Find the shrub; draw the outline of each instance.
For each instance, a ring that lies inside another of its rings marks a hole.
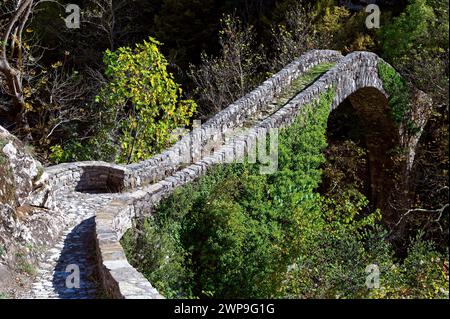
[[[167,71],[168,63],[157,47],[161,44],[154,39],[150,38],[142,43],[136,44],[134,48],[122,47],[113,52],[109,50],[105,51],[104,60],[106,67],[105,73],[109,79],[108,84],[103,88],[97,100],[107,106],[111,110],[117,114],[121,124],[121,132],[119,139],[121,149],[118,158],[120,162],[132,162],[145,159],[164,149],[172,142],[170,134],[173,129],[187,125],[196,108],[195,102],[191,100],[183,100],[181,87],[174,82],[172,74]]]
[[[418,130],[412,121],[410,116],[411,108],[410,88],[403,78],[397,73],[395,69],[386,63],[383,62],[378,64],[378,73],[383,82],[383,87],[389,96],[389,104],[392,117],[397,125],[404,124],[409,133],[414,133]]]
[[[436,18],[432,8],[427,4],[427,0],[413,0],[406,8],[405,12],[403,12],[390,23],[381,29],[379,34],[379,38],[382,44],[383,55],[391,61],[392,61],[415,52],[417,43],[428,36],[434,25]]]
[[[196,87],[195,92],[202,107],[202,115],[208,117],[216,113],[246,94],[262,80],[261,73],[261,65],[264,59],[264,55],[261,47],[256,44],[255,33],[253,27],[244,25],[240,19],[231,15],[224,15],[221,20],[222,28],[219,32],[219,43],[221,47],[220,55],[216,57],[208,56],[204,51],[201,55],[201,64],[197,66],[191,65],[189,75]]]

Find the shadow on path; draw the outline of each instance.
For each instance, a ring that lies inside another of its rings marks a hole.
[[[75,227],[67,236],[64,242],[64,246],[62,250],[56,266],[54,270],[52,281],[53,287],[59,298],[68,299],[88,299],[99,298],[100,294],[96,272],[96,263],[95,236],[94,229],[95,227],[94,216],[83,221]],[[79,266],[79,288],[68,288],[66,284],[66,280],[72,283],[76,282],[72,280],[77,274],[72,270]]]

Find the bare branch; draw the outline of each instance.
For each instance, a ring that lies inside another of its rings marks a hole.
[[[396,224],[397,227],[405,217],[411,213],[419,212],[422,213],[430,213],[434,214],[439,213],[439,214],[438,218],[433,221],[438,222],[441,218],[443,213],[449,206],[448,202],[447,204],[446,204],[440,208],[436,209],[428,209],[418,208],[410,209],[406,212],[404,213],[400,219]]]

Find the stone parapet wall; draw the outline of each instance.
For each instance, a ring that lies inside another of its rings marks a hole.
[[[122,191],[124,188],[124,181],[127,169],[125,166],[96,161],[88,161],[84,162],[66,163],[49,167],[45,169],[47,176],[46,180],[52,191],[56,192],[61,191],[73,191],[91,193],[113,193]]]
[[[143,275],[130,265],[120,244],[120,239],[124,233],[132,224],[132,220],[135,216],[132,197],[127,201],[116,200],[111,202],[108,206],[97,212],[95,217],[98,272],[102,286],[108,297],[119,299],[159,299],[163,298],[151,284],[147,281]]]

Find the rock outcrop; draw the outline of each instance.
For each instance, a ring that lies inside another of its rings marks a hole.
[[[47,208],[51,202],[50,189],[46,182],[47,175],[39,162],[34,159],[27,146],[11,134],[7,130],[0,126],[0,271],[0,293],[14,294],[6,287],[13,287],[18,284],[15,280],[24,276],[29,277],[34,274],[35,265],[39,260],[44,250],[59,235],[62,217],[52,213]]]

